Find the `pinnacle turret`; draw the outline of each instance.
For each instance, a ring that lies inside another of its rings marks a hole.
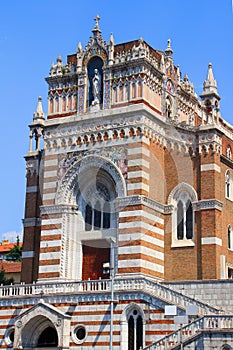
[[[204,97],[210,96],[214,96],[213,95],[220,99],[217,89],[217,84],[213,74],[212,65],[213,64],[209,63],[208,68],[207,76],[205,81],[204,82],[203,87],[203,91],[201,95],[202,99]]]
[[[43,134],[44,125],[45,121],[45,117],[42,106],[42,98],[38,96],[38,101],[36,110],[33,115],[33,121],[30,126],[29,124],[30,132],[30,142],[28,155],[35,155],[35,151],[37,154],[40,150],[41,143],[41,139]],[[33,139],[34,141],[34,146],[33,143]]]

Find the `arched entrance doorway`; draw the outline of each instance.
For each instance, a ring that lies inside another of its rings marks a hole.
[[[46,348],[57,349],[58,345],[58,335],[54,325],[48,318],[44,316],[38,315],[30,320],[23,328],[21,334],[21,340],[23,348],[32,349],[36,348],[37,349],[44,349]]]
[[[125,197],[126,193],[126,187],[125,180],[120,170],[113,162],[106,158],[94,155],[88,155],[77,161],[67,172],[59,185],[56,197],[56,205],[66,206],[78,208],[72,211],[64,210],[62,222],[62,239],[64,243],[62,247],[61,258],[61,278],[68,280],[81,280],[105,278],[109,276],[103,274],[103,263],[110,262],[110,252],[111,242],[115,242],[116,246],[118,237],[117,231],[118,225],[118,214],[115,200],[119,197]]]
[[[71,317],[64,312],[53,306],[45,302],[41,299],[38,304],[20,314],[15,320],[13,345],[14,349],[47,349],[54,350],[58,349],[60,350],[69,348],[70,332],[70,325]]]

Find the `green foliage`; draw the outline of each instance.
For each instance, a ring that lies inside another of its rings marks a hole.
[[[13,283],[14,281],[14,279],[12,278],[8,278],[8,280],[5,276],[5,274],[4,270],[1,270],[0,273],[0,285],[9,285]]]
[[[19,245],[19,237],[17,237],[17,242],[15,246],[10,250],[8,254],[6,254],[6,259],[8,260],[17,262],[22,260],[22,246]]]

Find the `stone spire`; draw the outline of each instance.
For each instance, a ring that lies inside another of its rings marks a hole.
[[[221,98],[218,93],[216,80],[214,78],[211,62],[210,64],[209,62],[207,76],[205,81],[204,81],[202,94],[200,96],[202,100],[203,104],[204,107],[207,114],[207,124],[210,123],[217,121],[215,122],[219,123],[220,111],[220,107],[219,102]],[[210,119],[210,115],[211,113],[212,117]]]
[[[220,99],[220,97],[217,90],[217,84],[213,74],[212,65],[213,64],[209,63],[208,68],[207,76],[205,81],[204,82],[203,87],[203,91],[201,95],[202,98],[214,96]]]
[[[42,106],[42,99],[39,95],[38,100],[38,101],[36,110],[33,115],[33,124],[42,124],[43,126],[45,118]]]

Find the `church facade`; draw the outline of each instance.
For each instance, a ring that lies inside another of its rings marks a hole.
[[[231,302],[233,267],[233,162],[232,156],[233,128],[221,116],[220,99],[211,63],[209,64],[202,94],[198,97],[187,75],[182,76],[179,66],[174,65],[170,40],[165,51],[155,50],[142,39],[115,45],[112,33],[107,44],[103,39],[97,15],[92,35],[84,49],[80,42],[75,53],[67,56],[66,64],[59,55],[56,64],[52,64],[48,78],[48,113],[46,119],[40,98],[30,126],[30,145],[26,160],[27,175],[21,284],[0,288],[0,316],[2,323],[0,330],[1,348],[10,349],[86,349],[101,348],[106,349],[139,350],[147,347],[155,349],[232,349],[233,306]]]

